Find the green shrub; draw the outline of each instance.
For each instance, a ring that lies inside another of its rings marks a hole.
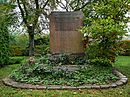
[[[87,55],[88,59],[96,59],[94,58],[98,57],[98,48],[96,44],[91,44],[93,45],[89,44],[88,48],[86,48],[86,51],[85,51]]]
[[[24,48],[26,48],[28,46],[28,42],[29,40],[28,35],[24,34],[19,34],[20,32],[15,33],[17,32],[13,33],[11,33],[10,36],[10,46],[14,45],[12,46],[18,46]]]
[[[15,45],[10,45],[9,49],[10,47],[10,55],[13,56],[26,56],[27,54],[26,48],[24,47],[19,46]]]
[[[88,60],[86,56],[85,55],[81,56],[77,55],[69,54],[60,53],[62,54],[52,55],[47,56],[49,57],[48,61],[49,60],[51,64],[60,65],[83,65],[88,64]]]
[[[4,65],[8,64],[9,56],[9,36],[8,31],[6,27],[2,27],[5,25],[1,25],[1,22],[0,25],[0,67],[4,66]]]
[[[23,34],[19,35],[10,35],[10,55],[13,56],[28,56],[28,36]],[[47,53],[49,52],[49,35],[46,35],[41,38],[37,36],[36,35],[35,42],[35,50],[34,48],[35,52],[35,55],[38,55],[44,53],[42,52]]]
[[[52,64],[56,64],[59,65],[57,64],[62,65],[70,64],[69,55],[65,54],[61,54],[57,55],[56,56],[54,55],[53,57],[53,54],[50,58],[50,61],[54,63]]]
[[[10,9],[11,6],[7,4],[7,5],[3,3],[3,5],[1,2],[0,7],[0,67],[4,66],[4,65],[8,64],[9,56],[9,32],[8,28],[10,25],[11,16],[8,14],[7,14],[11,8]]]
[[[49,34],[44,34],[43,36],[35,35],[35,41],[34,39],[35,45],[44,45],[42,44],[46,45],[49,45],[49,41],[50,37],[49,39]]]
[[[10,55],[13,56],[28,56],[28,48],[26,47],[24,47],[16,45],[10,45],[9,49],[10,47]],[[44,45],[36,45],[35,48],[35,55],[42,54],[44,51],[44,53],[48,53],[49,51],[49,47],[50,46],[46,45],[42,44]]]
[[[90,61],[90,64],[81,64],[80,63],[84,62],[84,59],[81,58],[81,60],[78,58],[75,59],[77,60],[73,60],[75,66],[76,61],[78,66],[80,64],[79,68],[79,69],[74,71],[70,71],[66,68],[55,68],[59,65],[64,65],[69,64],[70,60],[69,60],[67,55],[63,54],[61,54],[58,60],[59,61],[53,62],[52,59],[51,61],[47,55],[45,55],[35,61],[35,64],[29,64],[27,63],[21,66],[19,69],[12,72],[11,77],[12,78],[17,81],[29,83],[34,84],[42,84],[51,85],[49,84],[56,85],[67,85],[76,86],[86,84],[105,84],[110,82],[108,81],[115,81],[119,78],[112,73],[112,69],[113,69],[111,65],[111,61],[110,61],[106,59],[94,59]]]
[[[43,54],[41,53],[47,54],[49,51],[49,45],[43,44],[41,45],[35,45],[35,54]]]
[[[13,16],[14,16],[14,13],[12,13],[12,9],[16,8],[15,7],[15,6],[5,1],[6,2],[1,2],[0,5],[0,67],[4,66],[4,65],[8,64],[9,60],[9,29],[8,28],[14,23],[11,21],[15,20]]]
[[[124,40],[123,42],[122,40],[121,49],[122,47],[122,52],[119,54],[126,56],[130,56],[130,40]]]
[[[25,34],[20,34],[20,35],[17,33],[12,33],[14,34],[10,34],[10,47],[9,45],[10,49],[10,56],[27,56],[28,54],[27,50],[28,42],[28,36]]]
[[[100,66],[112,66],[112,62],[108,59],[106,58],[102,59],[104,58],[98,58],[97,56],[97,58],[90,60],[90,64]]]
[[[20,62],[24,59],[20,57],[10,57],[9,60],[9,64],[8,62],[9,66],[11,64],[17,64],[22,63]]]
[[[46,54],[49,53],[49,34],[45,34],[44,36],[40,37],[37,35],[35,37],[35,52],[36,56],[38,54],[44,54],[42,53]]]
[[[117,54],[120,50],[119,41],[121,41],[123,36],[125,36],[127,32],[127,30],[125,29],[127,25],[126,22],[129,17],[127,17],[124,15],[128,12],[129,8],[128,9],[129,1],[127,0],[128,1],[120,0],[109,0],[109,2],[106,1],[108,0],[95,0],[95,2],[93,2],[87,5],[83,10],[85,16],[84,19],[84,25],[81,30],[81,32],[85,34],[87,37],[91,37],[91,45],[96,45],[97,50],[96,48],[96,50],[97,52],[95,57],[103,58],[107,58],[108,59],[112,62],[114,63],[115,62],[115,58]],[[120,7],[122,6],[122,11],[120,11]],[[116,5],[116,10],[115,8]],[[95,48],[91,48],[94,49],[95,49]]]

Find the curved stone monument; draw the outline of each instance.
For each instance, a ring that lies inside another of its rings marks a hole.
[[[75,12],[52,12],[50,15],[50,50],[51,54],[58,54],[62,53],[71,54],[82,54],[84,53],[83,40],[82,42],[83,38],[83,34],[78,31],[81,27],[83,24],[83,13],[79,11]]]

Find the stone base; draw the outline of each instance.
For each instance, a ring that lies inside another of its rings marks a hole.
[[[61,62],[65,61],[63,59],[63,58],[68,61],[68,63],[65,64],[71,64],[69,62],[72,62],[76,60],[77,59],[81,59],[85,57],[85,53],[81,53],[69,54],[60,54],[56,53],[58,54],[48,54],[49,60],[52,62],[56,62],[54,63],[62,61]]]
[[[128,78],[119,72],[120,71],[114,70],[114,72],[120,79],[114,83],[103,85],[90,85],[92,84],[87,85],[83,85],[75,87],[73,86],[69,86],[55,85],[35,85],[23,83],[17,82],[13,80],[8,77],[3,79],[3,83],[8,86],[14,87],[15,88],[30,89],[36,89],[41,90],[45,89],[52,90],[74,90],[78,89],[76,90],[81,89],[102,89],[115,88],[115,87],[123,85],[127,83],[128,79]]]

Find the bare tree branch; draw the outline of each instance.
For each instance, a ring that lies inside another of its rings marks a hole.
[[[25,3],[25,1],[22,3],[25,11],[26,17],[28,17],[28,13]]]
[[[50,0],[47,0],[43,6],[42,10],[43,9],[47,6],[47,5],[49,1]]]
[[[18,6],[21,12],[22,17],[25,24],[28,26],[27,22],[27,18],[25,16],[24,11],[21,6],[20,3],[20,2],[21,1],[17,0]]]
[[[68,6],[67,7],[68,2],[69,1],[65,0],[66,4],[64,4],[61,0],[59,1],[57,0],[57,2],[61,8],[67,10],[65,11],[69,11]]]
[[[34,20],[33,25],[34,30],[37,24],[40,13],[39,12],[39,7],[38,0],[35,0],[35,3],[36,7]]]
[[[37,9],[39,9],[39,2],[38,4],[39,0],[35,0],[36,8]]]

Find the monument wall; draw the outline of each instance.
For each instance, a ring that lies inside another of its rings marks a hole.
[[[78,31],[81,27],[83,24],[83,20],[82,22],[83,17],[83,13],[79,11],[77,12],[52,12],[50,15],[50,51],[52,54],[67,53],[73,54],[84,53],[83,43],[82,40],[83,38],[83,34]]]

